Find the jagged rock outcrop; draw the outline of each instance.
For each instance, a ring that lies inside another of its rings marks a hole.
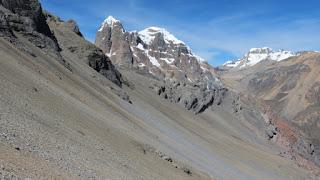
[[[82,33],[81,33],[80,29],[77,24],[74,20],[68,20],[66,23],[66,27],[67,25],[70,29],[71,30],[75,33],[81,37],[83,37]]]
[[[75,21],[71,20],[63,23],[59,18],[43,12],[40,3],[36,0],[0,0],[0,36],[6,39],[15,45],[15,46],[33,56],[34,56],[32,49],[19,38],[21,36],[46,53],[63,64],[68,70],[72,71],[71,65],[61,55],[61,48],[56,37],[50,28],[47,22],[47,18],[55,22],[60,22],[60,25],[76,34],[84,41],[86,41],[82,37],[80,30]],[[108,57],[106,57],[102,51],[89,42],[85,43],[81,43],[73,42],[75,44],[69,43],[67,48],[80,56],[80,58],[85,57],[87,60],[87,64],[112,81],[116,84],[120,86],[122,85],[122,80],[121,75],[115,68]]]
[[[63,50],[66,50],[74,54],[81,60],[82,60],[91,67],[111,81],[121,87],[123,82],[122,76],[118,70],[114,66],[109,58],[103,53],[101,49],[98,48],[94,45],[84,39],[80,30],[75,21],[71,20],[64,22],[59,18],[47,13],[46,15],[48,23],[54,32],[56,32],[58,38],[58,42],[61,46]]]
[[[133,59],[132,54],[128,40],[128,33],[125,33],[124,29],[120,21],[117,20],[110,16],[103,23],[101,27],[97,33],[97,36],[95,44],[102,49],[104,53],[108,54],[108,55],[114,63],[120,65],[131,66],[133,62]]]
[[[40,3],[36,0],[2,0],[0,3],[1,7],[0,12],[0,18],[1,24],[0,31],[0,35],[16,45],[21,49],[27,52],[31,55],[34,54],[29,50],[28,46],[19,41],[16,37],[19,34],[28,40],[33,44],[58,60],[66,67],[70,70],[72,70],[69,63],[63,58],[60,53],[61,49],[54,34],[46,21],[46,16],[51,18],[51,20],[60,21],[60,19],[56,17],[54,18],[48,14],[43,13]],[[87,45],[85,48],[73,47],[73,52],[82,53],[81,56],[86,56],[88,60],[88,64],[99,72],[118,85],[121,86],[122,82],[120,73],[116,71],[110,60],[97,48],[93,45]],[[71,20],[64,23],[64,26],[81,37],[83,37],[78,27],[74,21]]]
[[[155,90],[157,94],[173,103],[180,104],[188,110],[193,110],[196,114],[205,111],[206,109],[214,104],[219,105],[221,104],[227,90],[227,89],[221,87],[213,90],[208,89],[204,86],[200,84],[191,84],[184,82],[177,82],[167,81],[159,85],[155,85]]]
[[[16,37],[17,35],[21,35],[37,47],[41,49],[59,61],[67,68],[71,71],[72,70],[69,63],[64,60],[61,56],[59,52],[60,48],[55,37],[51,31],[47,23],[40,4],[37,0],[2,0],[0,3],[0,36],[15,44],[19,48],[23,50],[33,56],[33,54],[28,46],[19,41]]]
[[[188,46],[183,42],[175,37],[165,29],[157,27],[150,27],[138,32],[126,32],[123,27],[120,21],[115,19],[110,15],[102,24],[96,35],[96,45],[101,48],[106,55],[118,66],[123,67],[129,67],[132,69],[149,74],[160,81],[159,86],[165,90],[159,94],[172,102],[181,104],[188,109],[198,113],[203,111],[212,104],[212,97],[218,94],[223,94],[222,85],[216,76],[214,70],[209,64],[199,57],[193,54]],[[176,85],[178,84],[185,84],[185,87],[194,87],[192,88],[186,88],[182,91]],[[182,103],[176,99],[182,94],[186,99]]]
[[[21,17],[16,17],[17,22],[11,21],[7,22],[14,28],[17,28],[13,30],[17,30],[21,28],[21,30],[27,30],[31,31],[33,30],[43,34],[48,37],[52,39],[55,39],[48,26],[46,22],[46,19],[42,12],[42,9],[39,2],[36,0],[1,0],[0,3],[3,7],[9,10],[14,14],[15,14]],[[23,23],[27,27],[20,26],[19,27],[19,23]],[[5,14],[8,16],[12,16],[12,14]],[[22,18],[26,17],[30,19]]]
[[[88,55],[89,65],[91,67],[101,74],[109,79],[113,82],[121,87],[122,83],[122,78],[120,73],[116,70],[115,69],[111,62],[101,51],[97,49],[93,49]]]

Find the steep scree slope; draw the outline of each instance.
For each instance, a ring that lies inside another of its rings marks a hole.
[[[54,38],[34,30],[35,37],[43,37],[33,39],[24,31],[16,31],[10,19],[2,19],[1,24],[11,25],[1,29],[4,33],[0,40],[0,179],[151,179],[308,179],[315,178],[312,174],[296,166],[294,162],[279,156],[279,149],[259,136],[260,127],[252,126],[258,121],[263,128],[262,116],[244,102],[240,103],[230,91],[225,92],[223,104],[217,101],[218,106],[213,106],[200,114],[196,115],[155,95],[156,91],[152,90],[160,81],[152,75],[129,69],[121,69],[122,77],[118,76],[111,64],[101,51],[84,39],[73,21],[64,22],[48,14],[44,15],[47,19],[50,30],[54,32]],[[41,40],[50,38],[58,49],[40,46],[34,40]],[[31,18],[16,14],[1,5],[0,11],[24,20]],[[132,105],[118,96],[123,92],[128,94],[133,103]],[[92,53],[96,54],[97,66],[89,66]],[[29,0],[20,0],[16,2],[22,3],[28,7]],[[123,77],[122,89],[116,82]],[[65,60],[72,71],[62,63],[61,59]],[[310,93],[310,97],[314,97],[317,87]],[[189,86],[199,91],[196,82],[194,88],[190,82]],[[102,68],[110,72],[101,74]],[[105,75],[112,72],[116,73],[111,76]],[[175,91],[181,91],[180,85]],[[119,77],[114,79],[109,77]]]

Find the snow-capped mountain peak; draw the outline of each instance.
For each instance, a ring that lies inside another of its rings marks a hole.
[[[282,50],[274,51],[270,48],[268,47],[265,47],[261,48],[254,48],[250,49],[248,53],[242,58],[235,61],[228,61],[222,65],[224,66],[234,68],[234,67],[243,68],[253,66],[257,64],[262,61],[267,60],[280,61],[288,58],[294,56],[298,55],[297,54],[291,51],[286,51]]]
[[[103,27],[107,27],[106,26],[112,27],[115,23],[120,22],[120,21],[116,19],[112,16],[108,16],[103,22],[101,25],[100,29],[98,30],[101,31],[105,28]]]
[[[200,80],[207,84],[206,88],[209,89],[213,88],[213,83],[218,81],[215,77],[214,79],[213,68],[204,59],[192,53],[191,49],[185,43],[163,28],[157,27],[150,27],[140,31],[136,31],[126,32],[121,23],[110,15],[102,24],[101,30],[97,32],[96,41],[96,45],[101,48],[106,55],[110,58],[112,62],[120,66],[133,67],[163,79],[180,80],[193,82],[197,82]]]
[[[174,44],[185,44],[184,42],[178,39],[173,35],[165,29],[164,28],[156,27],[150,27],[138,32],[138,33],[140,37],[146,44],[150,44],[154,39],[156,34],[161,33],[163,36],[165,41],[168,43],[172,42]]]

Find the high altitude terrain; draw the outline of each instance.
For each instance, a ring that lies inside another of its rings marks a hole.
[[[199,179],[315,179],[319,171],[317,135],[319,88],[312,79],[318,76],[318,53],[308,52],[297,55],[290,59],[279,62],[265,61],[249,68],[238,68],[222,67],[217,71],[192,52],[188,46],[163,28],[151,27],[139,32],[126,32],[120,21],[110,17],[106,19],[97,33],[97,37],[95,45],[85,40],[75,22],[71,20],[65,21],[43,10],[37,0],[0,0],[0,179]],[[305,102],[300,107],[297,102]],[[264,70],[258,71],[259,66]]]
[[[270,139],[274,138],[273,140],[283,148],[282,156],[288,156],[293,159],[297,160],[300,165],[307,166],[311,166],[305,160],[305,158],[320,166],[319,117],[319,109],[320,81],[319,77],[320,54],[317,52],[306,52],[294,53],[286,51],[273,52],[270,48],[252,49],[244,58],[234,62],[229,62],[221,67],[222,80],[232,89],[235,89],[242,94],[248,95],[259,102],[261,111],[268,115],[268,122],[276,128],[274,133],[278,136],[270,135]]]

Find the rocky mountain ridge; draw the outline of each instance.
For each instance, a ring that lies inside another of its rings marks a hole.
[[[183,41],[179,40],[173,35],[163,28],[155,27],[150,27],[138,32],[137,31],[131,32],[126,32],[123,27],[121,21],[117,20],[114,17],[110,16],[105,19],[97,33],[96,41],[96,45],[102,49],[112,60],[116,64],[122,65],[129,62],[133,66],[143,68],[147,68],[149,72],[159,76],[159,78],[170,78],[178,80],[184,80],[195,81],[200,78],[201,75],[213,69],[201,58],[193,54],[188,46]],[[122,62],[117,60],[121,54],[128,54],[127,60],[122,58]],[[118,48],[117,41],[122,41]],[[185,72],[178,72],[179,70]]]
[[[260,105],[260,111],[266,115],[266,119],[271,124],[270,129],[266,131],[270,139],[284,148],[282,155],[296,160],[302,166],[312,169],[316,166],[319,166],[319,155],[320,155],[318,138],[319,134],[319,126],[315,125],[319,119],[318,87],[319,81],[319,53],[315,52],[301,52],[299,55],[293,56],[286,60],[263,61],[256,64],[256,65],[244,68],[234,68],[221,70],[221,77],[224,84],[238,92],[254,98]]]
[[[160,81],[154,88],[156,93],[173,102],[178,103],[198,113],[203,111],[219,98],[214,97],[222,97],[226,90],[221,83],[215,74],[214,69],[206,62],[201,58],[193,54],[188,46],[184,42],[180,40],[163,28],[155,27],[150,27],[138,32],[127,32],[120,21],[109,15],[104,21],[98,31],[96,37],[96,45],[101,48],[106,55],[109,56],[113,63],[119,67],[124,67],[137,70],[138,72],[149,74]],[[177,86],[181,86],[181,91],[175,90]]]

